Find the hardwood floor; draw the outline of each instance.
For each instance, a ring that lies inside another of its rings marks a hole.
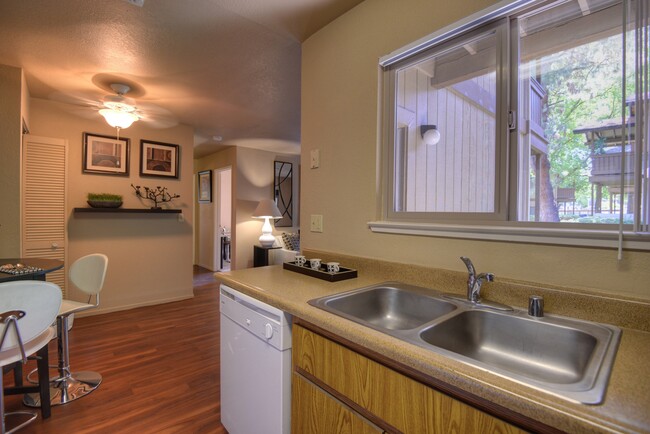
[[[195,269],[194,298],[178,302],[83,318],[76,318],[70,334],[70,358],[73,371],[92,370],[103,374],[103,381],[99,388],[88,395],[65,405],[52,407],[52,416],[47,420],[38,419],[20,433],[227,433],[220,422],[219,304],[218,287],[210,271]],[[19,396],[7,396],[5,400],[7,411],[24,410]],[[51,364],[56,360],[56,344],[53,340],[49,345]],[[24,370],[30,372],[33,361]]]

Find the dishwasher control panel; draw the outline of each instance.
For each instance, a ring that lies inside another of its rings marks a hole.
[[[224,285],[221,285],[220,296],[220,305],[221,313],[262,340],[280,350],[284,350],[291,347],[291,316],[276,308],[232,289]]]

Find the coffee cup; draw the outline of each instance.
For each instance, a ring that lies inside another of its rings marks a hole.
[[[331,273],[334,273],[339,272],[340,268],[340,267],[338,262],[329,262],[325,265],[327,266],[327,271]]]
[[[316,270],[320,269],[321,263],[321,259],[317,258],[315,259],[311,259],[310,261],[310,265],[312,269]]]
[[[300,266],[304,266],[306,262],[306,257],[303,255],[296,255],[295,260],[295,264],[299,265]]]

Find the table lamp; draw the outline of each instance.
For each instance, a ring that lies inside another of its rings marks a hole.
[[[275,239],[272,233],[272,227],[270,221],[271,218],[275,219],[282,218],[282,214],[273,200],[269,199],[262,199],[259,203],[253,214],[253,218],[261,218],[265,219],[262,229],[262,234],[259,238],[260,244],[265,247],[269,247],[273,246]]]

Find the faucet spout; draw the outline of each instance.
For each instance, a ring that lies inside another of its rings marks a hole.
[[[470,275],[473,276],[476,274],[475,269],[472,262],[470,258],[462,256],[459,258],[463,261],[467,268]]]

